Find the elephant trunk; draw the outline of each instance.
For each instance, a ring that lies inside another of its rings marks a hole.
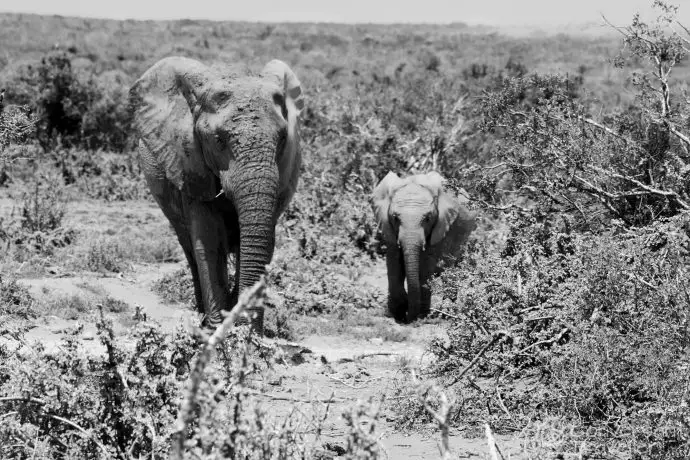
[[[275,240],[275,213],[276,209],[279,177],[277,166],[273,163],[247,167],[251,172],[240,178],[234,182],[233,197],[238,214],[240,237],[238,264],[236,268],[239,272],[238,281],[238,294],[251,287],[265,274],[265,268],[270,262],[273,255]],[[258,315],[251,323],[262,331],[263,311],[249,312]]]
[[[407,284],[408,298],[408,309],[406,315],[406,321],[410,322],[414,320],[419,316],[421,309],[422,294],[421,289],[420,256],[420,252],[424,250],[424,240],[415,235],[402,239],[400,242],[403,252]]]

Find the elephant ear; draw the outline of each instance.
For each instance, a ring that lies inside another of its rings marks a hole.
[[[280,172],[288,178],[285,191],[280,195],[278,209],[281,214],[296,191],[301,161],[299,122],[300,114],[304,107],[304,100],[300,81],[287,64],[280,60],[274,59],[267,63],[259,74],[263,77],[272,80],[277,86],[280,92],[274,96],[273,100],[277,112],[285,119],[287,127],[287,134],[284,147],[278,159]]]
[[[444,178],[437,171],[433,171],[428,173],[416,176],[415,181],[419,184],[430,190],[437,200],[438,218],[432,230],[430,240],[430,245],[435,245],[441,242],[460,214],[460,204],[454,196],[443,189]]]
[[[372,207],[377,221],[381,227],[384,233],[389,239],[394,233],[389,221],[388,212],[392,196],[397,189],[404,184],[404,180],[396,174],[392,172],[388,172],[388,174],[381,180],[372,193],[371,200]]]
[[[267,77],[274,77],[278,85],[283,91],[283,95],[285,99],[285,103],[288,107],[288,111],[292,113],[297,118],[304,107],[304,99],[302,95],[301,83],[295,74],[286,63],[275,58],[265,65],[260,74]],[[292,111],[290,111],[290,103],[294,106]]]
[[[163,169],[166,178],[184,193],[206,200],[212,200],[219,191],[218,180],[204,161],[199,143],[194,134],[194,112],[199,109],[198,101],[202,96],[209,82],[209,69],[198,61],[180,57],[170,57],[158,61],[137,80],[130,90],[130,103],[133,110],[133,127],[150,155],[143,163],[145,168]]]
[[[287,64],[280,60],[274,59],[265,65],[261,72],[262,76],[273,79],[282,92],[282,97],[274,98],[274,102],[276,107],[287,122],[287,132],[288,136],[286,148],[289,157],[291,153],[296,152],[299,146],[299,135],[298,122],[300,114],[304,107],[304,100],[300,81]]]

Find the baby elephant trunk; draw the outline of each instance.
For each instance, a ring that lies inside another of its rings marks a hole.
[[[426,243],[423,231],[418,233],[403,236],[399,239],[399,243],[403,251],[407,283],[408,299],[408,309],[406,315],[406,322],[414,321],[419,315],[421,310],[421,300],[422,300],[420,267],[421,259],[426,248]]]

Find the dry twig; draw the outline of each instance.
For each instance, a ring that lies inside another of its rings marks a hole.
[[[490,455],[492,460],[499,460],[499,453],[501,459],[504,459],[503,455],[499,451],[494,437],[488,424],[485,422],[485,433],[487,440]]]
[[[490,342],[486,344],[472,360],[461,372],[453,381],[446,386],[448,387],[453,385],[460,381],[464,376],[479,360],[499,339],[509,334],[505,331],[497,331],[493,336]]]

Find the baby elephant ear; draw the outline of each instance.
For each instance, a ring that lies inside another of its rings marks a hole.
[[[442,192],[443,188],[444,179],[439,173],[435,171],[430,172],[425,174],[421,174],[414,177],[415,182],[423,186],[431,191],[436,197]]]
[[[388,210],[392,196],[395,190],[401,186],[403,181],[398,175],[392,172],[388,172],[388,174],[381,180],[372,193],[371,200],[372,207],[377,221],[381,226],[385,233],[391,230],[388,220]]]
[[[447,191],[441,190],[438,196],[438,218],[436,223],[432,230],[430,241],[430,245],[435,245],[441,242],[446,235],[448,231],[455,222],[461,211],[461,205],[453,195]]]

